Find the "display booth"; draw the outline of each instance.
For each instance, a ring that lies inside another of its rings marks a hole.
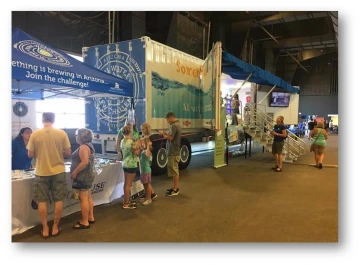
[[[133,97],[133,84],[128,81],[106,73],[83,63],[66,54],[66,53],[40,41],[17,28],[12,28],[12,98],[22,100],[40,100],[57,97],[71,97],[82,98],[96,96],[112,96]],[[12,228],[13,234],[20,233],[40,223],[37,211],[32,209],[33,176],[13,179],[12,184]],[[122,196],[123,174],[121,163],[107,166],[95,179],[92,192],[94,199],[95,205],[107,203]],[[80,210],[78,201],[70,200],[69,195],[64,204],[64,216]],[[14,104],[14,112],[19,117],[27,113],[25,104]],[[71,193],[71,185],[70,174],[67,174],[68,189]],[[48,217],[50,221],[53,217],[51,205],[48,209]]]

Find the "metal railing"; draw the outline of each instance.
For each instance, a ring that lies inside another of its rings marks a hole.
[[[259,137],[258,141],[265,142],[267,144],[272,143],[273,137],[270,133],[273,127],[276,122],[266,113],[266,106],[259,104],[251,103],[247,103],[245,108],[248,107],[249,109],[250,120],[249,123],[250,128],[255,128],[256,132],[253,138]],[[287,153],[294,157],[298,157],[305,154],[305,150],[306,144],[302,139],[287,129],[287,137],[284,145],[284,149]],[[263,108],[264,110],[259,109]],[[243,111],[246,113],[246,110]]]

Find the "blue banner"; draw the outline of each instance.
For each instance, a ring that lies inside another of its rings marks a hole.
[[[133,84],[127,81],[106,73],[95,68],[87,65],[75,59],[63,52],[32,37],[19,29],[12,29],[12,79],[20,82],[12,87],[13,93],[18,95],[29,92],[46,90],[51,91],[66,87],[93,91],[103,93],[132,97],[133,95]],[[23,86],[23,82],[27,83],[26,90]],[[31,82],[32,86],[27,85]]]
[[[145,94],[146,89],[145,76],[145,53],[144,42],[139,38],[134,40],[86,48],[83,49],[84,64],[85,63],[100,70],[128,81],[134,84],[134,100],[136,119],[138,130],[141,124],[145,122]],[[124,125],[128,111],[131,107],[129,98],[119,97],[114,99],[103,97],[101,98],[87,99],[86,109],[85,107],[86,126],[95,132],[100,133],[113,134]],[[93,117],[97,117],[95,120]]]

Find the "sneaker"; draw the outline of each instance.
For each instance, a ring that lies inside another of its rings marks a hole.
[[[151,196],[152,201],[153,199],[157,198],[157,194],[156,193],[152,193]]]
[[[142,202],[142,205],[145,206],[152,204],[152,201],[150,200],[144,200],[146,201]]]
[[[172,189],[169,190],[168,189],[165,195],[168,196],[175,196],[179,194],[179,189],[176,190],[176,191]]]
[[[129,203],[127,204],[123,204],[122,208],[123,206],[123,209],[136,209],[136,206]]]

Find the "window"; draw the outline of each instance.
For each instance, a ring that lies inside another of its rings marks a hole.
[[[41,100],[36,102],[36,122],[37,128],[43,128],[42,119],[42,112],[51,112],[55,113],[55,120],[54,127],[59,128],[85,128],[85,103],[84,99],[58,98],[56,99],[49,99]]]

